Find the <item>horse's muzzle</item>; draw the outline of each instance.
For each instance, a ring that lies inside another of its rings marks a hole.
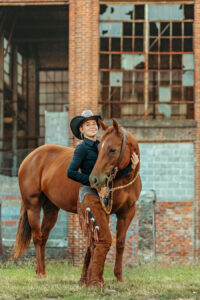
[[[89,177],[89,179],[91,187],[95,188],[99,188],[103,186],[107,178],[107,176],[102,176],[100,177],[93,175]]]

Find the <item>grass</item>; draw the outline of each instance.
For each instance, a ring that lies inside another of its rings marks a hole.
[[[36,280],[34,260],[16,263],[10,261],[4,262],[0,264],[0,300],[29,299],[71,299],[75,300],[84,299],[130,299],[146,300],[185,299],[200,299],[200,265],[190,266],[177,266],[165,267],[157,265],[155,266],[146,266],[130,268],[124,266],[124,276],[125,282],[118,284],[115,279],[113,273],[113,265],[106,266],[104,274],[104,278],[106,286],[103,290],[93,288],[79,287],[78,284],[81,272],[81,268],[69,266],[65,260],[55,261],[47,261],[47,271],[48,277],[45,279]]]

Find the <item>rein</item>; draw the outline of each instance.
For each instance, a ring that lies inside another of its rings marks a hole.
[[[100,200],[102,207],[106,213],[106,214],[110,214],[112,209],[113,203],[113,192],[127,187],[133,184],[136,180],[139,174],[140,168],[138,168],[138,170],[136,174],[132,180],[128,183],[124,185],[115,187],[113,187],[113,181],[116,175],[124,153],[126,142],[126,136],[125,131],[121,128],[120,128],[122,132],[123,136],[122,144],[121,149],[120,155],[116,165],[115,166],[111,174],[108,179],[106,189],[106,193],[103,198],[100,194]],[[104,198],[109,198],[109,194],[111,194],[109,206],[108,210],[104,202]],[[110,189],[109,185],[111,182],[112,186]]]

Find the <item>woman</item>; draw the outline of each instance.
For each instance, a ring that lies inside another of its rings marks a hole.
[[[109,217],[102,208],[97,191],[90,187],[89,178],[98,156],[98,146],[99,142],[97,137],[99,126],[98,121],[100,117],[99,115],[94,115],[89,109],[82,112],[81,116],[77,116],[72,119],[70,125],[73,135],[79,139],[84,141],[76,147],[73,157],[67,171],[67,176],[72,179],[82,184],[79,191],[78,211],[80,223],[84,232],[87,228],[88,242],[89,240],[87,251],[85,257],[80,283],[85,283],[89,286],[102,286],[103,282],[103,272],[105,259],[111,245],[111,236],[109,228]],[[130,164],[124,169],[118,171],[116,179],[125,176],[133,170],[137,165],[139,161],[138,156],[134,153],[133,153]],[[107,205],[107,198],[104,197],[105,205]]]

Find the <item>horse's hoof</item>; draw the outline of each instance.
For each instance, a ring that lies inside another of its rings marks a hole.
[[[98,280],[92,280],[87,283],[87,287],[90,287],[88,288],[93,287],[102,288],[100,289],[104,288],[104,283],[101,279],[100,281]]]
[[[124,281],[123,277],[118,277],[117,280],[118,284],[119,283],[125,282]]]
[[[82,278],[80,278],[79,285],[80,286],[82,286],[86,284],[86,278],[84,277]]]
[[[39,273],[38,275],[37,273],[37,279],[43,279],[47,277],[46,274]]]

